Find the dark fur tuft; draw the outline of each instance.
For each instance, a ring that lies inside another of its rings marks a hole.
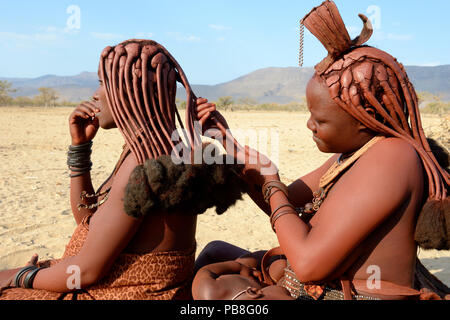
[[[450,199],[448,198],[441,200],[430,200],[426,202],[419,216],[416,227],[415,235],[415,239],[421,248],[426,249],[449,250],[450,246]]]
[[[433,154],[441,167],[445,169],[448,172],[450,172],[450,167],[449,169],[450,163],[450,155],[445,148],[440,145],[437,141],[431,138],[427,138],[428,143]]]
[[[222,214],[238,200],[242,199],[242,194],[245,193],[244,184],[237,174],[244,166],[233,164],[226,164],[226,156],[223,156],[223,164],[206,164],[196,165],[174,164],[170,156],[162,156],[157,159],[147,160],[143,165],[137,166],[131,175],[125,192],[124,207],[128,215],[135,217],[142,217],[156,210],[161,210],[166,212],[181,211],[191,215],[202,214],[209,208],[216,207],[217,214]]]
[[[147,212],[155,205],[155,200],[150,190],[145,171],[143,166],[140,165],[135,168],[130,176],[128,184],[126,190],[126,194],[124,202],[124,208],[127,213],[131,216],[138,218],[142,213]]]

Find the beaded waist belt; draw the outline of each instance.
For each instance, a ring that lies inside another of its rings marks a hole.
[[[301,300],[344,300],[344,293],[339,289],[326,285],[321,286],[315,285],[306,285],[300,282],[291,268],[289,266],[284,269],[284,275],[279,284],[288,290],[290,294],[294,299]],[[380,300],[374,297],[359,295],[352,295],[352,300]]]

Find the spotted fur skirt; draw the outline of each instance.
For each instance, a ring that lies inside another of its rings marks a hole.
[[[116,260],[107,275],[98,283],[85,289],[78,290],[68,293],[59,293],[42,290],[15,288],[10,288],[3,291],[0,296],[0,300],[119,300],[165,300],[192,299],[191,292],[195,255],[195,251],[189,254],[174,251],[168,252],[159,252],[144,254],[132,254],[122,253]],[[81,250],[88,233],[88,219],[84,219],[78,226],[67,246],[62,259],[41,261],[37,266],[52,266],[67,257],[74,256]]]

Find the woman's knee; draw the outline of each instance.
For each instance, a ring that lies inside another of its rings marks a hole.
[[[243,255],[250,252],[246,250],[221,240],[216,240],[208,243],[203,249],[198,256],[196,260],[196,270],[208,264],[227,261],[234,260]]]
[[[230,244],[224,241],[219,240],[215,240],[210,242],[204,247],[205,248],[201,251],[209,252],[213,252],[221,249],[230,245]]]

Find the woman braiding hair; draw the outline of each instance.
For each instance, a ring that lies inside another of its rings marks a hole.
[[[306,96],[310,116],[306,125],[311,130],[314,141],[321,152],[333,154],[329,160],[315,170],[299,178],[289,186],[283,184],[278,173],[264,174],[262,162],[256,165],[243,156],[252,153],[249,148],[236,155],[245,165],[242,176],[247,183],[250,196],[269,217],[270,224],[277,236],[280,247],[268,251],[262,260],[261,270],[265,276],[264,283],[282,285],[295,299],[412,299],[449,298],[450,289],[427,271],[417,257],[417,248],[450,249],[450,219],[448,191],[449,173],[438,162],[433,152],[437,146],[424,136],[415,91],[402,65],[386,52],[364,45],[373,32],[370,21],[363,15],[359,15],[365,25],[359,37],[351,40],[334,1],[325,1],[301,19],[301,40],[303,36],[303,26],[309,29],[327,49],[329,55],[315,67],[315,73],[307,85]],[[223,242],[213,242],[205,248],[196,261],[196,269],[212,262],[235,259],[247,251]],[[283,277],[273,278],[267,274],[269,259],[283,254],[287,265]],[[199,110],[212,110],[213,106],[202,99]],[[256,158],[266,159],[260,153]],[[300,53],[305,48],[301,42]],[[215,110],[214,118],[220,119]]]
[[[360,16],[364,23],[364,28],[359,37],[352,41],[334,3],[330,1],[326,1],[320,6],[314,9],[302,19],[301,23],[311,31],[325,47],[329,53],[327,57],[315,67],[315,75],[323,79],[328,87],[332,99],[344,110],[371,130],[386,136],[396,137],[405,141],[415,149],[421,160],[427,176],[427,200],[419,217],[416,232],[416,240],[424,249],[450,249],[450,201],[447,194],[450,178],[450,174],[438,162],[423,131],[416,92],[406,73],[404,66],[388,53],[373,47],[362,46],[370,37],[372,33],[371,21],[361,14]]]

